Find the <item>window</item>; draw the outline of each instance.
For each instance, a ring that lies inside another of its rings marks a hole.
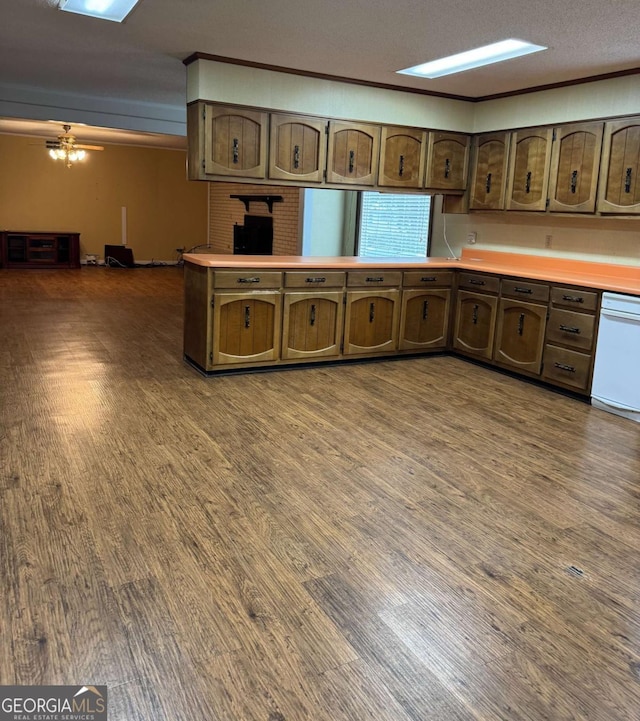
[[[430,226],[431,206],[431,196],[414,194],[410,195],[370,192],[361,192],[359,207],[358,255],[362,257],[390,257],[394,256],[409,257],[421,257],[427,255]]]

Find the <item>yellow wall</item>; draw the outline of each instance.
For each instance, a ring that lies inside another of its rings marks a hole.
[[[44,147],[44,140],[0,134],[0,228],[10,230],[41,231],[76,231],[81,233],[80,244],[81,260],[89,252],[103,257],[105,244],[122,244],[122,207],[127,207],[127,246],[132,249],[136,260],[175,260],[177,247],[189,248],[207,241],[207,183],[186,180],[186,151],[107,145],[102,152],[89,152],[86,160],[67,169],[62,162],[51,160]]]

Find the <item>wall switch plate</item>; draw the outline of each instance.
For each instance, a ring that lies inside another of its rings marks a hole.
[[[475,231],[467,234],[467,243],[470,244],[475,244],[477,240],[477,234]]]

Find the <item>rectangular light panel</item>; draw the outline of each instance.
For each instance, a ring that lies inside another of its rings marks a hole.
[[[533,44],[518,39],[508,39],[499,42],[405,69],[397,71],[398,73],[432,79],[476,68],[548,49],[546,47]]]
[[[140,0],[62,0],[59,6],[61,10],[74,13],[117,22],[122,22]]]

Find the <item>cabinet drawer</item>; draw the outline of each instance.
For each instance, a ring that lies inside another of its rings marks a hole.
[[[591,350],[593,344],[596,318],[592,315],[573,311],[557,309],[551,310],[547,327],[547,342],[556,343],[584,350]]]
[[[496,276],[468,273],[463,272],[459,274],[458,287],[462,289],[488,293],[498,293],[500,288],[500,279]]]
[[[542,378],[551,382],[557,382],[578,390],[588,390],[592,355],[546,345],[544,353],[544,364]]]
[[[400,286],[402,279],[402,271],[389,271],[372,269],[367,271],[354,271],[348,272],[348,278],[347,285],[351,287],[359,286],[362,287],[387,287]]]
[[[403,287],[447,287],[451,286],[453,275],[453,271],[435,271],[424,270],[420,271],[405,271],[403,274]]]
[[[246,270],[226,270],[224,271],[215,271],[213,284],[214,288],[252,289],[263,288],[280,288],[282,281],[282,273],[278,271]]]
[[[551,290],[551,301],[555,305],[574,308],[581,311],[596,311],[598,306],[598,293],[591,291],[585,291],[573,288],[558,287],[554,286]]]
[[[285,272],[285,277],[284,286],[290,288],[306,288],[329,287],[343,287],[345,280],[345,271],[338,271],[309,270],[303,271]]]
[[[545,284],[503,278],[501,284],[501,292],[503,296],[517,298],[528,301],[536,301],[547,302],[549,298],[549,286]]]

